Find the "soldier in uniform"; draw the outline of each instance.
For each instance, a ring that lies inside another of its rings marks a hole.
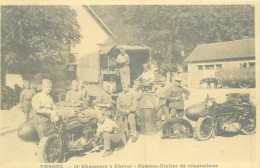
[[[136,103],[135,98],[131,92],[129,91],[129,87],[127,84],[123,84],[123,92],[119,93],[117,100],[117,110],[123,113],[125,117],[124,124],[126,130],[129,131],[130,131],[131,136],[131,140],[132,142],[136,142],[137,138],[136,125],[136,115],[135,117]],[[128,129],[128,123],[130,127],[130,130],[129,130]]]
[[[147,64],[143,64],[143,73],[141,75],[141,80],[143,84],[143,90],[147,92],[152,91],[153,87],[154,79],[155,81],[155,76],[154,72],[149,69],[149,65]]]
[[[139,80],[135,80],[132,88],[129,90],[134,98],[134,99],[136,102],[136,108],[135,110],[137,119],[138,118],[140,118],[140,101],[142,97],[142,93],[143,95],[141,88],[141,86],[139,85],[141,85]]]
[[[113,114],[112,113],[111,107],[112,109],[115,103],[112,99],[111,90],[111,84],[108,82],[104,82],[103,84],[103,88],[101,92],[98,94],[96,98],[93,102],[96,107],[101,108],[99,109],[105,117],[109,117]]]
[[[166,86],[166,79],[165,77],[161,77],[159,85],[156,89],[155,91],[155,95],[157,98],[157,118],[159,129],[163,121],[168,121],[166,120],[170,119],[169,109],[166,104],[167,100],[169,87]]]
[[[24,89],[20,94],[20,102],[22,110],[23,111],[25,115],[25,119],[28,120],[30,117],[30,113],[32,110],[32,99],[35,94],[35,91],[32,89],[31,89],[29,81],[24,81]]]
[[[127,143],[125,131],[119,128],[119,126],[112,120],[103,116],[101,113],[97,113],[98,122],[97,135],[99,135],[103,133],[104,144],[104,148],[105,152],[103,153],[102,157],[106,157],[112,155],[114,150],[117,148],[122,147]]]
[[[89,95],[87,90],[84,86],[84,82],[81,80],[79,80],[79,91],[81,94],[83,102],[84,101],[88,102],[89,100]]]
[[[183,93],[186,100],[187,98],[188,100],[190,93],[187,89],[186,89],[181,86],[181,79],[177,77],[176,76],[174,85],[170,87],[169,92],[169,97],[167,98],[169,102],[169,106],[171,118],[175,118],[176,116],[180,118],[182,118],[184,114],[184,104]]]
[[[120,54],[117,57],[116,61],[118,68],[119,66],[119,71],[121,80],[121,84],[126,83],[124,84],[130,85],[130,69],[129,67],[130,61],[129,57],[125,52],[124,48],[121,48],[120,50]]]
[[[32,106],[36,114],[37,113],[43,113],[44,111],[48,112],[51,110],[55,109],[56,107],[52,98],[50,95],[50,93],[52,89],[52,83],[50,80],[46,79],[45,78],[42,82],[42,91],[38,93],[33,97],[32,102]],[[46,127],[48,120],[49,119],[40,115],[36,115],[33,117],[33,121],[36,129],[38,133],[39,138],[41,138],[44,134],[46,131]]]
[[[74,103],[77,102],[81,101],[82,99],[82,95],[80,91],[78,89],[78,81],[74,80],[73,80],[71,84],[71,88],[73,88],[66,93],[65,101]]]

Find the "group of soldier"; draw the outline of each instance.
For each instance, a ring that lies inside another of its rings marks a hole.
[[[98,124],[97,135],[103,133],[104,141],[104,147],[105,151],[103,155],[105,157],[110,156],[117,147],[123,147],[129,138],[134,144],[138,139],[138,135],[137,126],[139,125],[140,117],[142,112],[140,109],[140,103],[143,95],[146,94],[152,93],[157,101],[154,102],[156,109],[158,126],[171,118],[178,117],[183,117],[184,113],[184,98],[188,99],[190,92],[182,87],[180,78],[175,78],[174,84],[166,85],[166,78],[161,76],[160,80],[156,80],[156,68],[155,70],[147,64],[143,64],[143,73],[133,83],[132,89],[130,86],[129,58],[122,48],[120,53],[117,58],[117,62],[122,65],[119,68],[122,87],[122,92],[118,94],[116,101],[113,99],[111,91],[111,84],[108,82],[103,82],[103,87],[101,91],[98,95],[95,95],[96,99],[90,104],[90,97],[88,92],[84,85],[83,81],[79,81],[73,80],[71,83],[71,89],[66,93],[65,102],[75,103],[80,102],[85,102],[85,105],[92,106],[95,112],[95,117],[99,120]],[[27,120],[29,119],[29,115],[32,107],[35,113],[39,111],[42,112],[47,109],[55,109],[56,107],[50,93],[52,89],[52,82],[48,79],[44,79],[42,82],[42,91],[36,94],[34,90],[30,88],[30,85],[28,81],[24,81],[24,89],[21,93],[20,98],[20,103]],[[40,139],[44,134],[44,129],[48,119],[39,115],[34,115],[33,120]],[[122,114],[124,119],[121,125],[112,118],[117,114]]]
[[[96,95],[96,99],[92,103],[96,112],[95,116],[99,120],[97,132],[99,134],[103,133],[104,141],[104,147],[105,151],[103,155],[105,157],[111,155],[114,149],[120,146],[123,147],[129,138],[134,144],[138,139],[138,133],[137,129],[138,121],[140,121],[140,102],[143,94],[147,93],[147,90],[143,89],[144,85],[139,80],[135,80],[132,89],[126,84],[122,84],[123,91],[119,93],[116,101],[113,100],[112,96],[110,83],[106,82],[103,83],[103,88],[100,94]],[[181,86],[181,80],[177,77],[174,84],[170,86],[166,86],[165,78],[150,89],[150,91],[157,97],[156,107],[157,113],[157,120],[159,123],[175,117],[183,117],[184,111],[184,106],[183,93],[185,94],[184,98],[189,98],[189,91],[185,89]],[[34,90],[30,88],[30,85],[28,81],[24,81],[24,90],[21,92],[20,99],[22,109],[27,119],[29,119],[29,115],[32,107],[35,113],[48,109],[55,109],[56,106],[50,94],[52,87],[52,82],[45,78],[42,82],[42,91],[36,94]],[[73,80],[71,84],[71,89],[66,94],[65,101],[75,103],[82,101],[88,104],[89,100],[89,95],[87,90],[84,86],[83,81],[79,81]],[[44,129],[48,119],[39,115],[34,115],[33,119],[37,131],[40,138],[44,135],[45,131]],[[124,117],[123,126],[117,123],[111,118],[113,111],[116,113],[121,113]],[[121,145],[117,145],[121,143]]]

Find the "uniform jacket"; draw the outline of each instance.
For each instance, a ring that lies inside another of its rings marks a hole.
[[[66,96],[65,101],[76,102],[83,100],[82,99],[82,95],[80,91],[71,90],[67,92]]]
[[[117,103],[117,109],[118,109],[123,112],[126,113],[128,113],[132,111],[136,111],[136,103],[137,103],[133,94],[129,91],[127,92],[122,92],[118,94]]]
[[[184,105],[183,94],[185,94],[184,98],[185,96],[186,100],[189,96],[190,92],[186,89],[181,86],[177,86],[173,85],[173,86],[169,88],[169,97],[167,98],[169,102],[169,108],[180,109],[184,109]]]
[[[38,93],[33,97],[32,102],[32,106],[35,111],[40,110],[38,109],[46,108],[55,109],[56,107],[52,98],[50,95],[43,92],[40,92]]]
[[[100,103],[101,104],[110,104],[111,105],[113,103],[112,96],[109,92],[107,92],[104,90],[103,89],[99,95],[98,94],[96,99],[95,102],[96,104]]]

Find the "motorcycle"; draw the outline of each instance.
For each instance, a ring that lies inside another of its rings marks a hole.
[[[187,110],[191,118],[197,118],[197,121],[195,129],[195,134],[198,140],[202,141],[207,140],[216,135],[221,135],[229,133],[236,133],[241,132],[242,134],[249,135],[256,133],[256,109],[253,103],[249,101],[249,94],[229,93],[225,102],[221,104],[217,103],[214,98],[207,96],[204,103],[195,105],[198,109],[199,106],[205,105],[198,115],[196,117],[196,114],[191,112],[191,108]]]
[[[18,130],[18,135],[22,140],[27,141],[35,141],[38,145],[38,149],[37,154],[39,161],[48,163],[53,162],[62,162],[66,160],[66,156],[73,152],[81,152],[90,150],[97,145],[102,145],[102,140],[100,137],[96,137],[97,123],[97,119],[93,115],[93,109],[88,109],[82,110],[82,108],[76,107],[66,107],[71,108],[75,111],[67,110],[67,111],[61,108],[60,109],[58,114],[57,111],[49,110],[43,109],[45,110],[37,111],[37,115],[39,115],[47,118],[48,120],[45,129],[45,133],[43,137],[39,140],[38,134],[33,124],[32,119],[22,125]]]

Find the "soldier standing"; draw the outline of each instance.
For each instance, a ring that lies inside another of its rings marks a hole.
[[[20,96],[20,102],[22,110],[23,111],[25,115],[25,119],[28,120],[30,117],[30,113],[32,110],[32,99],[35,94],[35,91],[32,89],[31,89],[29,81],[24,81],[24,90],[21,91]]]
[[[166,79],[165,77],[161,77],[159,86],[158,87],[155,91],[155,96],[156,96],[158,100],[157,107],[157,119],[159,127],[164,119],[164,121],[170,119],[169,109],[166,104],[167,100],[169,87],[166,86]]]
[[[123,86],[123,92],[119,93],[117,100],[117,109],[124,114],[125,118],[124,122],[124,126],[127,131],[130,131],[131,136],[131,140],[132,142],[136,142],[137,138],[136,125],[136,114],[135,116],[136,104],[135,98],[133,95],[129,90],[129,86],[125,84]],[[130,130],[128,130],[128,125],[130,126]]]
[[[104,116],[109,118],[112,114],[112,109],[115,103],[112,99],[111,90],[111,86],[109,82],[104,82],[103,84],[103,88],[101,92],[96,98],[93,102],[96,107],[100,108],[99,110],[101,111]]]
[[[145,92],[149,92],[152,91],[153,87],[154,79],[155,81],[155,76],[154,72],[149,69],[149,65],[147,64],[143,64],[143,73],[141,75],[141,81],[143,85],[143,89]]]
[[[142,93],[143,94],[141,89],[141,85],[139,80],[135,80],[133,86],[134,87],[130,89],[129,92],[131,92],[132,96],[134,97],[134,101],[136,101],[136,108],[135,110],[137,119],[138,118],[140,118],[140,101],[142,97]]]
[[[86,101],[87,103],[89,100],[89,95],[87,90],[84,86],[84,82],[81,80],[77,83],[79,83],[79,92],[80,92],[82,96],[82,100]]]
[[[184,103],[183,94],[185,94],[185,99],[188,99],[190,94],[190,92],[186,89],[181,86],[181,79],[177,77],[176,76],[174,85],[170,87],[169,92],[169,97],[168,97],[170,112],[171,118],[175,118],[176,116],[180,118],[182,118],[184,114]]]
[[[79,81],[73,80],[71,84],[71,87],[72,89],[66,93],[65,101],[74,103],[77,102],[81,101],[82,100],[82,96],[80,91],[79,93],[78,86],[79,85],[78,82]]]
[[[130,85],[130,70],[129,66],[130,62],[129,57],[125,52],[124,48],[120,48],[120,53],[117,57],[116,61],[118,68],[119,66],[119,70],[121,81],[122,86],[124,84]]]

